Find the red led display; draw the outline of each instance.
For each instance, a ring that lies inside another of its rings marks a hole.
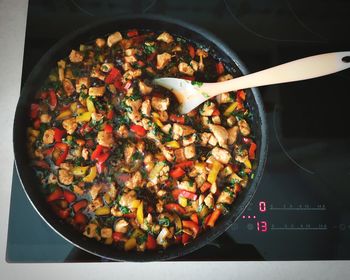
[[[257,227],[257,231],[260,232],[267,232],[268,230],[268,223],[265,221],[259,221],[256,223]]]

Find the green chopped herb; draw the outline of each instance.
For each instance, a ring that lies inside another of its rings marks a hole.
[[[150,54],[154,53],[156,50],[155,46],[150,45],[146,45],[145,43],[144,48],[144,53],[149,55]]]
[[[119,209],[123,214],[127,214],[131,212],[129,208],[124,206],[120,206]]]
[[[196,81],[192,81],[191,84],[196,86],[201,87],[203,84],[203,82]],[[204,94],[203,92],[202,94]]]
[[[159,219],[159,225],[164,226],[169,226],[170,225],[170,221],[168,217],[164,217],[164,218]]]

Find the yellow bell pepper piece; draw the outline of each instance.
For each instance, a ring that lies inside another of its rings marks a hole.
[[[124,250],[127,251],[134,249],[137,245],[136,239],[135,238],[131,238],[127,240],[124,245]]]
[[[161,162],[157,162],[153,169],[151,171],[149,175],[149,180],[151,181],[155,181],[160,172],[166,164],[162,161]]]
[[[66,111],[62,111],[56,118],[56,120],[62,120],[67,118],[71,116],[72,114],[73,113],[69,110],[64,110]]]
[[[251,169],[252,167],[250,160],[247,158],[244,162],[244,164],[246,167],[247,168]]]
[[[78,167],[74,167],[72,171],[73,175],[77,176],[81,176],[85,175],[85,174],[87,171],[89,167],[90,166],[76,166]]]
[[[178,197],[178,201],[179,203],[182,207],[186,207],[187,205],[187,200],[184,196],[183,198],[181,195]]]
[[[138,221],[140,225],[142,225],[144,221],[143,210],[143,202],[142,200],[137,209],[137,211],[136,216]]]
[[[74,138],[70,135],[67,136],[67,141],[72,141],[73,139]]]
[[[164,126],[162,122],[160,121],[160,117],[158,113],[154,112],[152,113],[153,117],[153,120],[157,125],[158,126],[161,128]]]
[[[91,117],[91,113],[89,112],[85,112],[81,114],[76,117],[76,121],[80,123],[85,122],[86,122],[90,121]]]
[[[238,103],[236,102],[234,102],[228,107],[227,108],[224,112],[224,116],[228,116],[235,110],[238,105]]]
[[[137,239],[138,238],[144,235],[145,234],[141,229],[137,228],[133,231],[133,232],[130,237],[133,238]]]
[[[131,203],[130,208],[138,208],[141,202],[140,200],[133,200]]]
[[[89,98],[87,98],[86,102],[87,108],[90,113],[92,113],[96,112],[96,111],[93,101]]]
[[[72,112],[76,112],[77,108],[77,102],[73,102],[70,106],[70,108]]]
[[[86,109],[81,107],[79,109],[78,107],[76,111],[77,115],[78,115],[82,114],[86,112]]]
[[[207,181],[212,184],[216,182],[216,179],[219,172],[222,167],[222,165],[219,161],[215,160],[214,160],[213,164],[208,176]]]
[[[104,207],[100,207],[95,210],[95,215],[100,216],[105,215],[109,215],[110,213],[110,208],[107,206],[102,206]]]
[[[173,148],[180,148],[180,144],[176,141],[169,141],[171,142],[166,142],[165,145],[166,147]]]
[[[106,193],[103,195],[104,201],[108,204],[110,204],[112,202],[111,197],[108,193]]]
[[[91,167],[88,175],[83,178],[83,181],[86,182],[93,182],[93,181],[95,178],[97,174],[97,171],[96,166],[92,166],[94,167]]]

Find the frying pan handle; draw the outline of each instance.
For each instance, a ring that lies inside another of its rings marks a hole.
[[[350,68],[350,51],[346,51],[344,52],[339,52],[329,53],[307,57],[283,64],[264,70],[224,82],[218,83],[204,84],[207,86],[211,96],[213,96],[223,92],[254,87],[290,82],[309,79],[327,75]]]

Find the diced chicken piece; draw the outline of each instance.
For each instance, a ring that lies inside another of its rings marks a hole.
[[[126,63],[123,64],[122,67],[124,71],[128,71],[133,69],[131,65],[131,64],[126,62]]]
[[[236,123],[236,118],[235,117],[231,115],[231,116],[226,119],[228,120],[226,120],[228,125],[231,127]]]
[[[153,159],[153,155],[151,154],[147,154],[144,158],[144,163],[146,171],[149,172],[152,170],[155,164]]]
[[[164,125],[161,129],[164,133],[169,134],[172,127],[172,125],[171,124],[168,124]]]
[[[105,88],[106,90],[105,86],[102,86],[98,87],[90,87],[88,91],[89,95],[92,96],[103,96],[105,92]]]
[[[61,60],[57,62],[58,68],[58,73],[60,82],[61,81],[63,81],[64,77],[64,71],[66,66],[66,62],[63,60]]]
[[[158,70],[162,70],[171,60],[171,56],[170,54],[165,52],[166,53],[164,53],[157,55],[157,63],[156,67]]]
[[[180,45],[176,45],[172,50],[172,52],[181,52],[182,50],[181,46]]]
[[[233,174],[233,170],[232,166],[229,165],[227,166],[221,171],[221,175],[225,177],[229,176],[229,175]]]
[[[59,167],[62,169],[67,170],[72,170],[73,166],[73,164],[66,162],[62,163],[61,163]]]
[[[238,121],[238,123],[239,129],[242,135],[244,136],[248,136],[250,133],[250,127],[246,120],[242,120],[244,119]]]
[[[169,116],[168,117],[168,113],[165,111],[161,111],[157,114],[159,114],[159,119],[161,122],[165,122],[167,121]]]
[[[153,98],[152,96],[151,104],[154,109],[159,111],[163,111],[167,110],[168,107],[170,103],[170,101],[168,97],[167,98],[163,98],[154,96]]]
[[[209,139],[208,144],[212,146],[216,146],[218,142],[218,141],[214,135],[212,133]]]
[[[63,169],[59,169],[58,173],[58,177],[61,184],[68,185],[72,184],[74,178],[72,172],[69,170]]]
[[[82,150],[82,153],[81,154],[84,159],[84,160],[88,160],[89,156],[89,152],[87,148],[84,147]]]
[[[209,140],[213,135],[211,133],[205,132],[203,133],[200,134],[201,143],[200,141],[201,146],[205,146],[207,145]]]
[[[41,160],[44,159],[44,156],[41,150],[42,149],[36,149],[34,152],[35,157]]]
[[[182,145],[185,146],[187,146],[193,144],[196,140],[196,134],[192,134],[191,136],[184,137],[182,141]]]
[[[147,85],[145,85],[147,84],[141,81],[138,82],[140,83],[138,83],[141,94],[146,95],[152,92],[153,88]]]
[[[102,229],[101,227],[101,237],[104,238],[110,238],[112,237],[112,233],[113,233],[112,229],[107,227],[103,227]]]
[[[177,140],[182,136],[186,136],[195,133],[195,130],[189,126],[183,125],[176,123],[174,123],[173,126],[173,137],[176,141]]]
[[[138,52],[136,48],[129,48],[131,49],[126,49],[125,51],[125,55],[128,56],[132,56],[136,54],[138,53],[136,52]]]
[[[94,200],[95,200],[99,193],[102,187],[102,185],[101,184],[97,184],[95,185],[94,185],[90,188],[89,193],[93,201]]]
[[[248,151],[244,149],[242,150],[239,148],[235,148],[235,160],[241,163],[244,163],[248,158]]]
[[[233,173],[230,177],[231,182],[232,180],[236,182],[241,182],[242,180],[241,176],[240,178],[236,173]]]
[[[216,99],[219,105],[220,104],[229,103],[233,101],[233,100],[230,95],[230,93],[226,92],[224,93],[223,93],[217,96]]]
[[[215,182],[211,185],[210,190],[210,191],[213,195],[214,194],[217,192],[218,186],[217,188],[217,183]]]
[[[91,119],[96,122],[98,122],[102,120],[104,116],[103,115],[103,114],[98,113],[94,112],[92,113],[91,114]]]
[[[58,180],[57,176],[52,173],[51,172],[48,178],[48,184],[57,184]]]
[[[198,71],[199,67],[199,65],[197,61],[193,60],[190,62],[190,65],[193,69],[194,71]]]
[[[97,140],[98,144],[99,144],[105,147],[112,147],[114,143],[113,133],[103,131],[99,131],[97,136]]]
[[[239,129],[238,126],[235,126],[227,130],[228,134],[228,144],[231,145],[235,143],[236,141]]]
[[[207,207],[211,209],[212,207],[213,209],[214,203],[214,199],[212,193],[210,193],[205,197],[204,202]]]
[[[163,145],[160,145],[158,146],[160,150],[161,150],[167,161],[171,161],[170,162],[174,160],[174,151],[171,149]]]
[[[142,70],[140,69],[136,69],[134,70],[130,70],[126,71],[123,75],[123,78],[126,80],[130,80],[140,77],[142,74]]]
[[[177,186],[179,189],[184,190],[195,193],[196,191],[196,186],[197,186],[195,182],[183,181],[181,182],[179,182]]]
[[[130,164],[132,157],[136,150],[135,146],[133,145],[127,145],[124,150],[124,158],[126,163],[129,164]]]
[[[97,233],[97,226],[98,228],[97,224],[89,223],[91,224],[88,224],[85,228],[85,230],[83,234],[88,237],[91,238],[92,238],[96,237]]]
[[[123,138],[127,138],[129,134],[128,129],[126,125],[122,125],[118,128],[117,133],[117,135]]]
[[[126,207],[131,208],[132,204],[132,203],[136,198],[136,192],[133,190],[132,190],[127,193],[122,195],[119,202],[120,205]]]
[[[196,55],[198,56],[202,56],[203,58],[207,58],[208,56],[208,52],[202,49],[198,48],[196,51]]]
[[[223,75],[219,77],[217,81],[220,82],[221,82],[233,79],[233,76],[230,74],[225,74],[227,75]]]
[[[211,152],[215,159],[224,164],[226,164],[230,161],[231,157],[231,154],[226,150],[222,148],[216,147],[211,151]]]
[[[196,155],[195,146],[196,145],[192,144],[191,145],[184,147],[184,154],[186,158],[186,159],[190,159],[194,157]]]
[[[184,152],[184,148],[182,148],[174,150],[174,154],[175,156],[176,162],[181,162],[186,160],[186,158]]]
[[[220,193],[220,194],[217,200],[217,203],[231,204],[233,203],[233,199],[234,199],[228,191],[224,190]]]
[[[128,56],[124,57],[125,62],[129,63],[133,63],[137,62],[137,60],[135,56],[131,55],[132,56]]]
[[[142,99],[133,100],[130,98],[128,98],[125,102],[127,106],[132,107],[130,108],[134,111],[138,111],[140,108],[142,104]]]
[[[215,124],[221,124],[221,121],[220,116],[212,116],[212,122]]]
[[[129,223],[123,219],[116,221],[114,225],[114,231],[117,232],[122,233],[126,233],[128,230]]]
[[[141,110],[141,113],[146,116],[150,117],[151,109],[151,103],[149,99],[148,99],[142,102]]]
[[[78,63],[84,60],[82,59],[84,58],[81,52],[74,50],[73,49],[69,55],[69,58],[72,63]]]
[[[105,80],[105,76],[100,70],[95,67],[94,67],[91,72],[90,77],[99,79],[99,80],[103,81]]]
[[[227,131],[224,127],[219,125],[209,124],[209,128],[214,135],[216,139],[217,139],[220,146],[225,148],[227,147],[228,133]]]
[[[75,89],[70,79],[67,79],[65,78],[62,83],[64,91],[65,91],[68,96],[72,95],[75,91]]]
[[[76,79],[76,91],[79,93],[83,93],[87,94],[89,86],[89,78],[87,77],[81,77]]]
[[[98,48],[102,48],[104,47],[106,43],[105,39],[101,38],[97,38],[95,41],[95,43]]]
[[[178,66],[179,71],[184,74],[189,76],[193,76],[194,72],[193,68],[191,66],[184,62],[180,62]]]
[[[55,133],[53,129],[49,129],[45,131],[43,135],[43,143],[47,145],[48,144],[50,144],[54,142],[54,137]]]
[[[203,117],[200,117],[203,128],[208,128],[210,123],[210,121],[209,117],[201,116]]]
[[[166,32],[164,32],[160,34],[157,38],[158,41],[162,41],[166,43],[170,43],[174,41],[173,36]]]
[[[105,73],[107,73],[111,71],[114,67],[114,64],[112,63],[103,63],[100,68],[102,72],[103,71]]]
[[[214,103],[209,101],[208,103],[208,101],[204,103],[200,111],[200,114],[203,116],[211,116],[216,108],[215,109],[215,105]]]
[[[130,188],[128,189],[133,189],[137,187],[142,187],[143,183],[142,175],[139,170],[133,174],[133,175],[129,180],[125,182],[125,187]]]
[[[107,41],[107,43],[108,47],[112,47],[113,45],[117,43],[123,39],[121,34],[120,32],[116,32],[108,36]]]
[[[77,185],[73,185],[73,192],[79,195],[83,195],[84,193],[84,192],[83,188],[82,188]]]
[[[165,227],[164,226],[158,235],[156,239],[157,244],[163,246],[163,247],[167,247],[168,243],[166,239],[170,236],[170,233],[168,228]]]
[[[76,129],[78,126],[77,122],[76,121],[75,117],[71,118],[70,118],[63,121],[62,124],[63,128],[67,131],[68,134],[73,134]]]

